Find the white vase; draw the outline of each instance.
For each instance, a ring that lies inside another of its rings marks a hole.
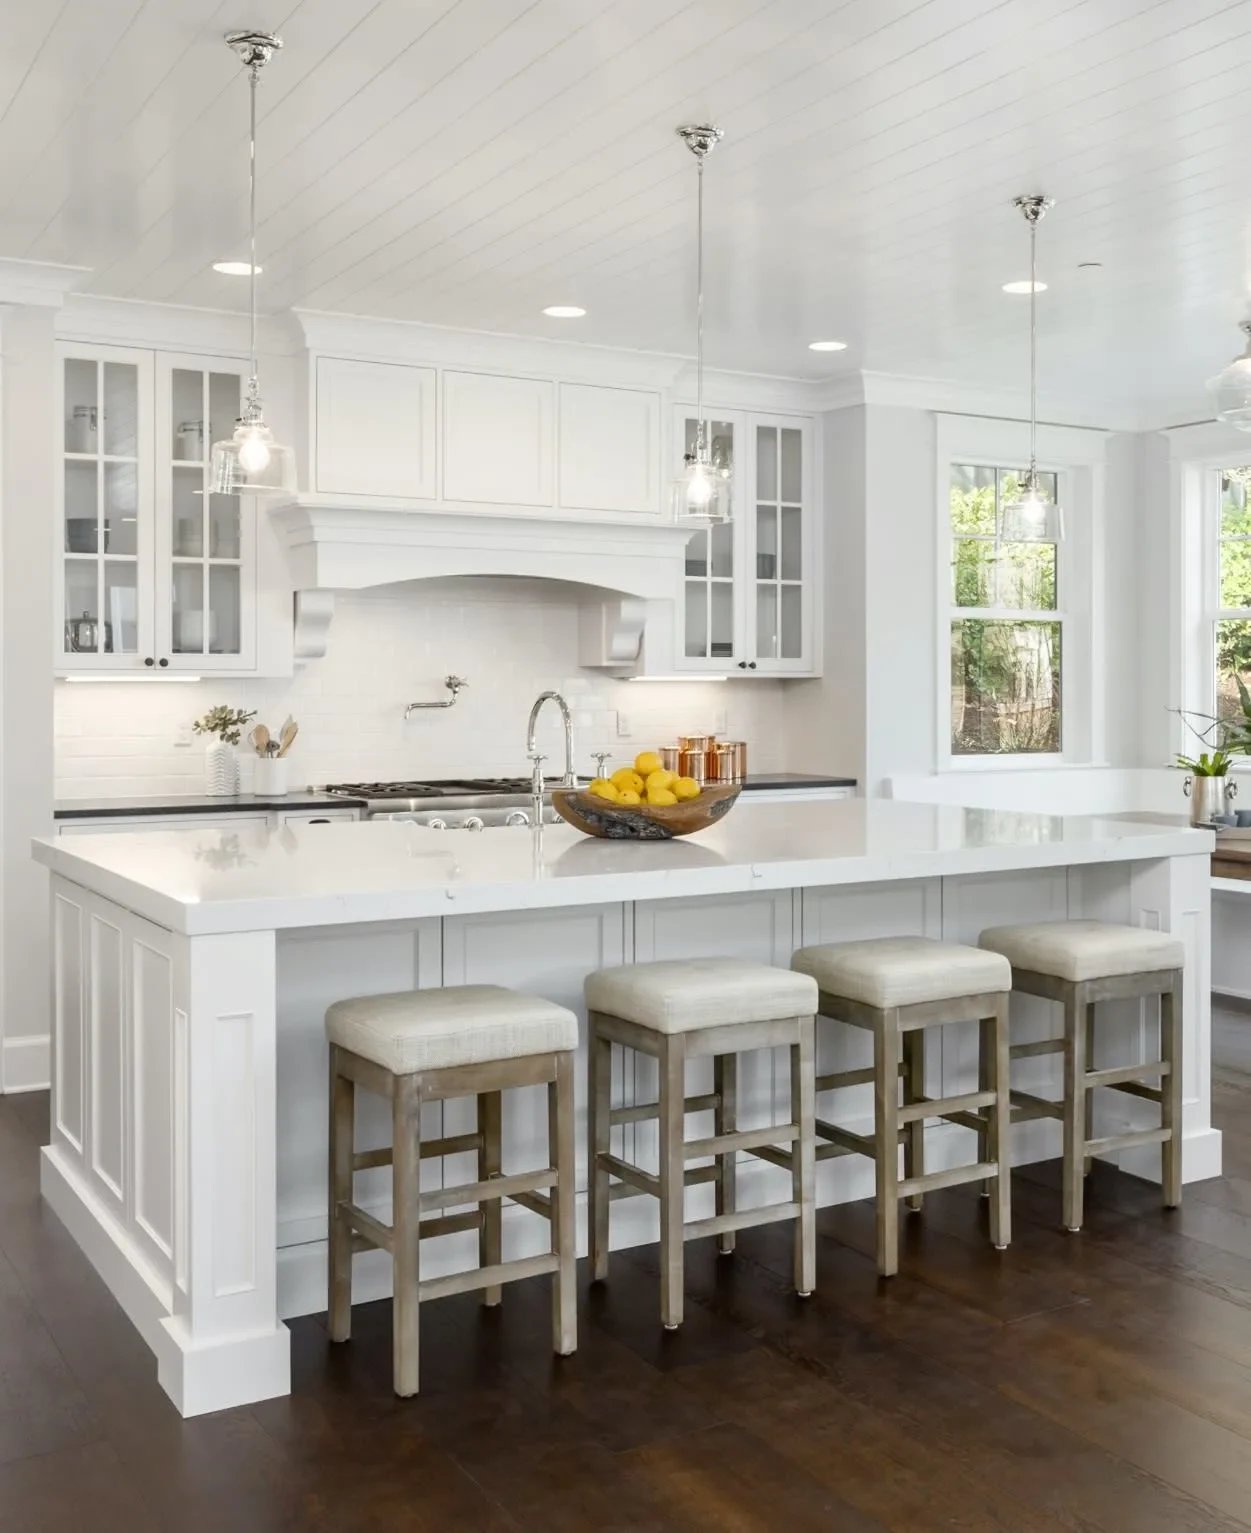
[[[272,757],[257,757],[253,778],[253,791],[256,795],[266,797],[281,797],[288,792],[288,759]]]
[[[207,746],[205,756],[206,780],[206,793],[210,796],[236,796],[239,791],[239,771],[237,755],[232,747],[221,741],[215,741]]]

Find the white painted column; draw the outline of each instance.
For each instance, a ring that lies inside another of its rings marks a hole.
[[[185,1417],[290,1392],[289,1332],[277,1318],[276,1263],[276,955],[273,931],[182,939],[177,945],[173,1019],[174,1067],[175,1244],[173,1314],[162,1323],[173,1346],[158,1348],[160,1382]]]

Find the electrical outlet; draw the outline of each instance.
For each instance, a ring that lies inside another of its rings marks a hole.
[[[713,723],[713,728],[712,732],[719,737],[724,737],[728,730],[728,726],[727,715],[724,709],[715,713]]]
[[[618,710],[616,717],[616,733],[618,738],[623,739],[631,738],[632,733],[631,720],[630,716]]]
[[[193,744],[193,732],[190,722],[184,722],[177,727],[174,743],[175,748],[190,748]]]

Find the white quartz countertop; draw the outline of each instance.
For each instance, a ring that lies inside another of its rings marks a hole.
[[[1211,853],[1212,832],[1121,818],[1061,817],[880,800],[755,805],[743,799],[723,822],[689,839],[649,843],[589,839],[567,826],[463,832],[434,831],[408,822],[385,821],[101,834],[34,841],[34,856],[51,870],[171,930],[191,935],[398,920],[462,913],[541,908],[855,883]]]

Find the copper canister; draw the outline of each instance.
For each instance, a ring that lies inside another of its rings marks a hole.
[[[657,752],[659,756],[664,770],[678,772],[681,753],[679,747],[675,746],[661,746]]]
[[[678,749],[682,752],[706,752],[716,746],[716,737],[712,735],[688,735],[678,737]]]
[[[741,782],[745,776],[746,748],[745,742],[720,742],[709,755],[709,781],[723,784]]]
[[[709,758],[706,748],[696,750],[683,750],[679,752],[677,770],[680,776],[687,777],[702,785],[708,781],[707,767]]]

